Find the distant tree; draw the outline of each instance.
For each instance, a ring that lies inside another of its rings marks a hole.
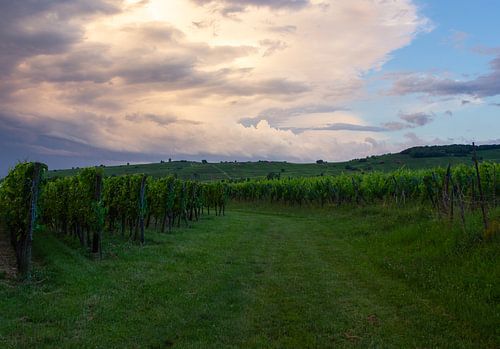
[[[202,162],[202,164],[207,164],[207,160],[203,159]]]
[[[172,160],[170,157],[168,160],[169,163],[173,161]]]
[[[324,164],[325,163],[324,160],[320,160],[322,159],[318,160],[315,162],[318,164]]]

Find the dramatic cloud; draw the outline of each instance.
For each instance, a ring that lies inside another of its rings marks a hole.
[[[474,79],[468,80],[455,80],[432,75],[412,73],[408,74],[402,74],[396,77],[391,92],[392,94],[403,95],[414,93],[422,93],[434,96],[467,95],[475,97],[488,97],[500,95],[500,56],[498,56],[490,62],[491,71],[487,74],[481,75]]]
[[[408,44],[429,25],[410,0],[381,1],[231,0],[152,0],[148,1],[90,0],[47,0],[43,1],[4,1],[0,6],[0,100],[1,106],[0,135],[1,151],[22,159],[26,156],[75,159],[97,159],[111,162],[129,155],[131,159],[149,159],[175,155],[216,157],[293,159],[299,161],[321,159],[340,160],[390,148],[383,133],[391,129],[384,126],[374,126],[361,115],[342,107],[362,96],[367,73],[381,68],[394,51]]]
[[[61,53],[70,48],[71,45],[82,40],[84,35],[83,22],[98,14],[110,14],[117,13],[119,9],[116,2],[100,0],[78,0],[69,2],[62,0],[49,0],[45,1],[2,1],[0,9],[0,76],[9,74],[24,58],[37,55]]]

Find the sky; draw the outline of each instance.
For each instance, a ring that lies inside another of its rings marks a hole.
[[[401,150],[416,145],[463,143],[500,143],[500,25],[498,21],[500,2],[495,0],[348,0],[28,0],[18,1],[0,0],[0,177],[19,161],[43,161],[53,169],[92,165],[149,162],[171,159],[222,161],[229,160],[284,160],[292,162],[340,161]]]

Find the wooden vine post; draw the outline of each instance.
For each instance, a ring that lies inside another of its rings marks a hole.
[[[477,157],[475,144],[474,141],[472,145],[473,147],[473,159],[475,167],[477,178],[478,188],[480,199],[480,205],[482,213],[483,218],[483,222],[485,230],[488,228],[488,222],[486,209],[485,205],[483,192],[481,182],[480,174]]]
[[[95,217],[96,221],[96,225],[95,225],[93,233],[92,246],[92,253],[95,255],[99,254],[99,257],[102,258],[102,225],[100,221],[101,219],[99,209],[100,209],[99,205],[101,200],[102,186],[103,179],[101,173],[95,173],[94,199],[94,203],[96,212],[94,212],[98,217]]]
[[[147,176],[143,175],[141,182],[140,193],[140,213],[139,217],[140,233],[140,243],[143,244],[145,243],[145,231],[144,233],[145,228],[144,219],[145,221],[146,205],[145,199],[146,195],[146,182]]]
[[[31,180],[31,186],[30,195],[31,197],[29,209],[28,226],[27,232],[21,242],[19,247],[16,251],[18,255],[19,271],[22,278],[26,280],[31,278],[32,243],[34,230],[36,226],[37,210],[38,197],[42,171],[44,165],[40,163],[33,163],[33,174]]]

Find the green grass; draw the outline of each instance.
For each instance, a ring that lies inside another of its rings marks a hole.
[[[264,178],[271,172],[278,173],[282,176],[291,177],[330,175],[335,175],[343,172],[372,171],[392,171],[403,167],[414,169],[436,167],[440,166],[444,167],[450,164],[455,165],[460,163],[473,164],[470,157],[413,158],[404,154],[386,154],[365,159],[323,164],[309,163],[300,164],[285,162],[244,162],[204,163],[188,161],[177,161],[161,163],[126,165],[104,167],[105,175],[118,175],[144,173],[157,177],[174,174],[183,179],[196,179],[204,181],[227,179]],[[478,151],[478,157],[488,161],[500,162],[500,149],[494,150],[484,150]],[[70,169],[66,170],[54,170],[49,172],[48,177],[75,175],[78,169]]]
[[[190,228],[180,228],[170,234],[148,233],[146,247],[123,242],[118,238],[107,238],[104,247],[106,254],[104,261],[92,261],[72,243],[44,232],[35,237],[35,253],[38,263],[32,284],[14,285],[0,279],[0,347],[179,348],[307,348],[343,347],[494,348],[500,346],[500,290],[499,241],[481,242],[477,240],[480,217],[470,216],[466,235],[459,226],[450,228],[447,222],[438,222],[428,211],[415,207],[398,209],[373,206],[358,209],[342,208],[298,208],[259,204],[232,204],[225,217],[205,217]],[[498,209],[492,216],[500,216]]]

